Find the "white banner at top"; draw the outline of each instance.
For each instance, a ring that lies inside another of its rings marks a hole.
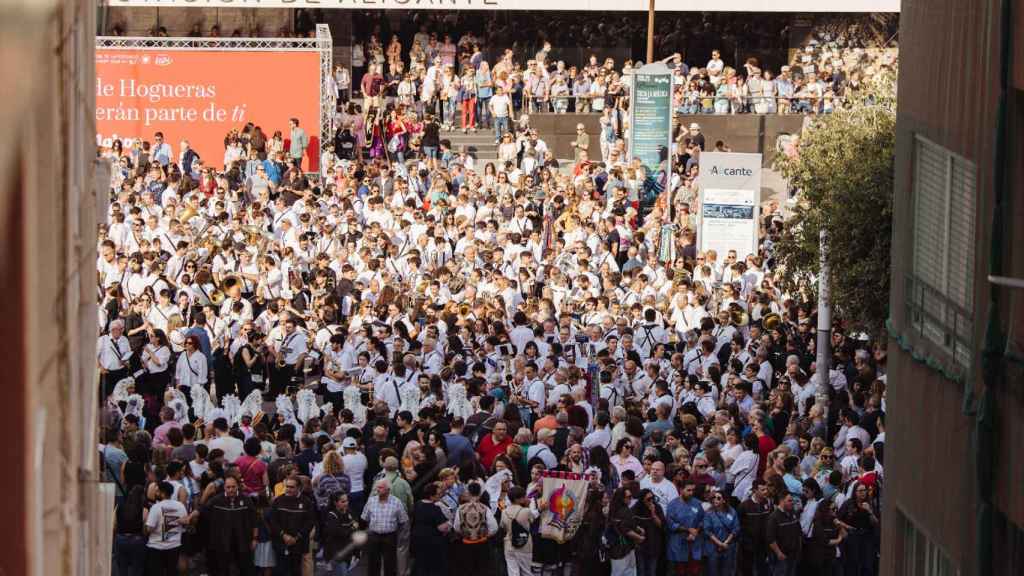
[[[647,12],[648,0],[99,0],[99,3],[112,7],[196,7],[219,8],[287,8],[388,9],[535,11],[626,11]],[[826,3],[815,0],[701,0],[684,2],[680,0],[656,0],[656,10],[663,12],[797,12],[895,13],[900,11],[900,0],[847,0],[841,3]]]

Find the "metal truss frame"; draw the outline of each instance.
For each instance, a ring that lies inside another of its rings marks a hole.
[[[332,84],[333,66],[333,42],[328,24],[317,24],[315,38],[246,38],[136,37],[98,36],[95,43],[96,49],[156,49],[172,51],[197,51],[202,50],[225,51],[262,51],[273,52],[290,51],[319,52],[320,72],[320,144],[322,148],[325,143],[333,140],[337,93]]]

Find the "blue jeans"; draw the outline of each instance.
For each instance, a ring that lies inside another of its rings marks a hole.
[[[489,106],[489,103],[491,96],[483,97],[478,95],[477,102],[477,113],[476,117],[478,126],[483,127],[489,127],[491,119],[491,114]]]
[[[780,560],[773,554],[771,554],[769,562],[772,576],[796,576],[798,563],[797,558],[792,557],[788,557],[784,560]]]
[[[146,539],[143,535],[115,534],[113,550],[115,571],[116,576],[144,576],[146,564]]]
[[[425,157],[432,159],[437,158],[437,147],[431,146],[423,146],[423,152]]]
[[[733,576],[736,571],[736,549],[734,545],[723,551],[715,551],[707,555],[706,560],[707,576]]]
[[[504,133],[509,131],[509,118],[506,116],[502,117],[494,117],[494,124],[496,141],[500,141]]]
[[[332,561],[328,562],[328,574],[331,576],[348,576],[349,572],[349,561],[348,559],[341,561]]]

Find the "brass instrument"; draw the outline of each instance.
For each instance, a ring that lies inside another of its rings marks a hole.
[[[209,297],[212,304],[219,307],[227,297],[227,292],[235,286],[241,283],[241,281],[239,277],[235,275],[228,275],[223,278],[218,288],[211,293]]]
[[[184,224],[188,224],[192,219],[198,215],[198,211],[191,206],[187,206],[181,213],[178,217],[179,221]]]
[[[770,313],[762,317],[762,326],[766,331],[771,331],[777,328],[782,324],[782,320],[781,316],[777,313]]]
[[[272,240],[274,235],[258,226],[251,226],[243,226],[241,229],[242,233],[246,236],[246,242],[251,245],[260,245],[261,240]]]
[[[730,320],[731,324],[737,327],[743,327],[748,325],[750,320],[749,315],[743,309],[735,308],[730,311]]]
[[[212,305],[218,307],[222,304],[226,297],[225,293],[222,290],[218,289],[212,292],[209,297],[210,301]]]

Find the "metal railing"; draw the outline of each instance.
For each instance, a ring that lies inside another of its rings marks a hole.
[[[798,114],[807,113],[814,114],[827,113],[831,110],[842,107],[846,101],[846,97],[836,96],[803,96],[796,95],[787,97],[777,96],[749,96],[739,100],[719,97],[701,98],[696,102],[691,101],[674,105],[674,114],[697,115],[764,114]],[[601,114],[593,105],[594,96],[569,94],[522,97],[519,111],[534,114],[563,113],[588,113]],[[628,103],[629,99],[628,94],[620,97]],[[704,105],[709,98],[712,103],[710,107]]]
[[[973,367],[975,352],[973,312],[969,312],[953,301],[944,293],[911,274],[906,274],[905,279],[905,302],[907,317],[906,325],[920,338],[929,341],[945,354],[954,366],[965,375],[970,374]]]

